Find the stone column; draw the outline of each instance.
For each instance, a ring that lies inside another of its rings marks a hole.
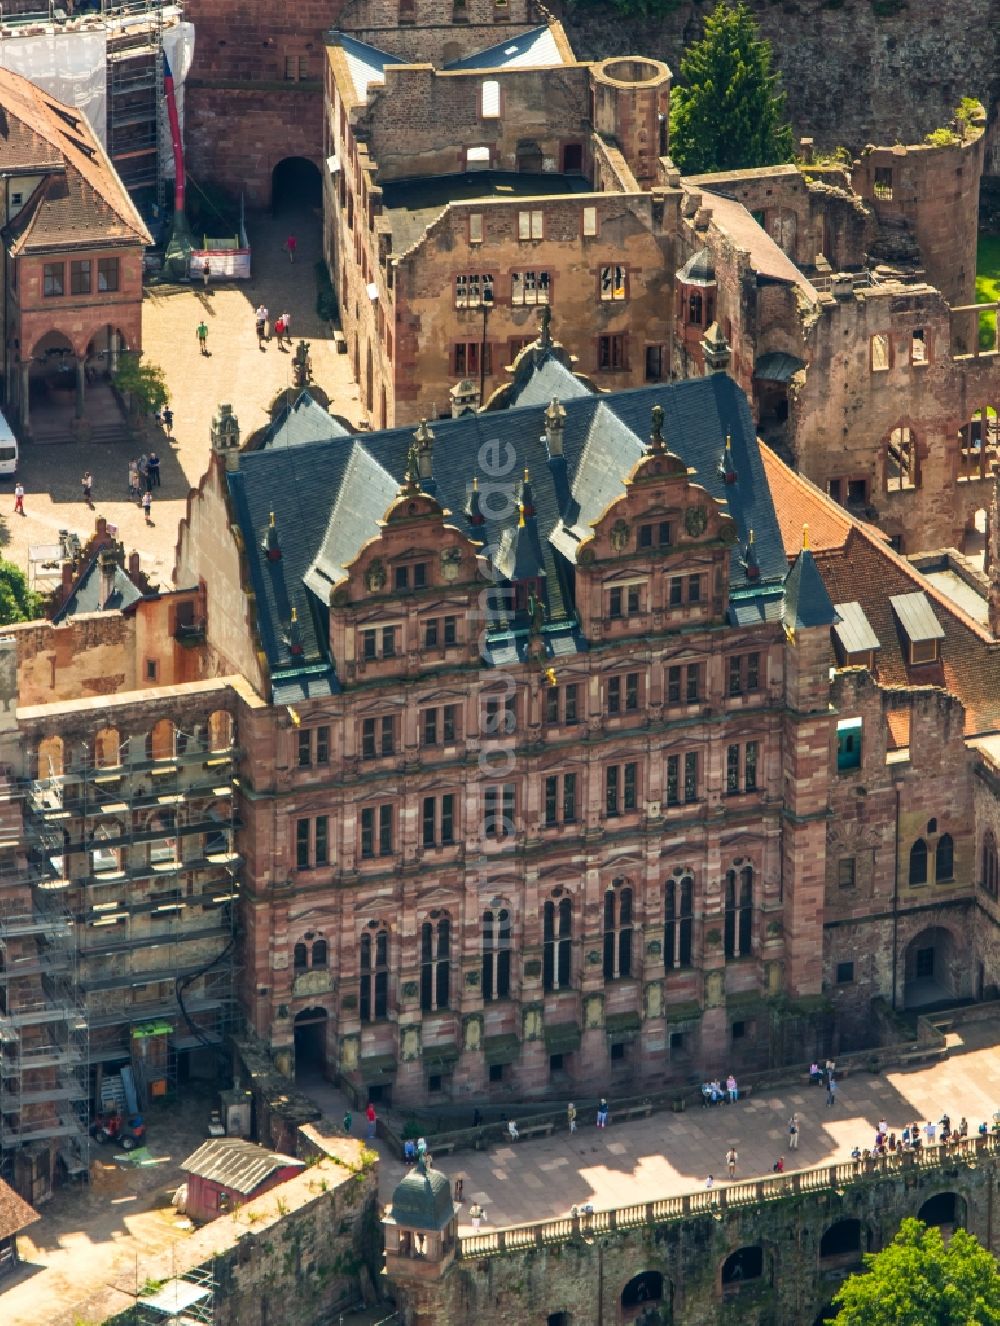
[[[83,357],[78,357],[76,365],[75,418],[79,420],[84,417],[85,397],[85,361]]]

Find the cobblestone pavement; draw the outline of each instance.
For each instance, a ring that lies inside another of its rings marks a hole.
[[[198,483],[208,463],[210,419],[219,401],[232,402],[245,437],[266,422],[266,407],[280,389],[291,384],[291,354],[280,350],[273,339],[263,351],[257,347],[253,310],[262,300],[272,313],[291,312],[293,343],[304,336],[311,345],[314,381],[328,393],[336,412],[358,422],[358,399],[348,355],[337,355],[327,326],[317,318],[314,262],[320,257],[320,226],[315,213],[286,213],[275,220],[263,215],[249,222],[255,279],[202,290],[183,287],[147,290],[143,313],[145,357],[165,370],[172,398],[174,438],[157,437],[163,484],[153,493],[153,527],[145,526],[140,508],[127,495],[127,461],[145,448],[129,443],[28,443],[23,449],[19,476],[26,489],[26,517],[13,516],[13,480],[0,480],[0,542],[7,543],[2,554],[27,570],[29,545],[54,544],[62,527],[89,538],[97,514],[117,525],[127,550],[139,549],[144,567],[164,586],[170,585],[177,531],[189,489]],[[94,476],[94,513],[81,500],[81,476],[88,468]],[[207,359],[199,353],[195,329],[203,317],[209,328]],[[281,245],[292,230],[299,240],[295,264],[291,264]]]
[[[591,1202],[599,1211],[702,1189],[710,1172],[718,1183],[726,1182],[725,1156],[731,1145],[738,1151],[737,1179],[766,1176],[779,1155],[784,1155],[786,1172],[849,1159],[853,1146],[871,1147],[876,1123],[883,1117],[898,1134],[908,1122],[936,1120],[947,1110],[956,1126],[964,1111],[972,1133],[1000,1107],[1000,1063],[995,1030],[983,1022],[951,1034],[952,1056],[940,1063],[877,1075],[864,1072],[841,1080],[835,1107],[827,1109],[825,1090],[805,1084],[725,1106],[677,1115],[662,1113],[637,1121],[615,1125],[613,1095],[609,1128],[597,1130],[594,1117],[581,1115],[573,1139],[563,1130],[551,1137],[442,1157],[439,1167],[452,1178],[464,1178],[464,1210],[478,1200],[488,1212],[483,1229],[550,1219],[568,1213],[571,1206]],[[380,1197],[386,1204],[405,1169],[380,1142]],[[343,1097],[326,1084],[308,1083],[304,1088],[336,1123],[342,1118]],[[787,1124],[792,1111],[799,1114],[801,1132],[798,1152],[788,1152]],[[364,1119],[355,1117],[355,1135],[364,1127]],[[472,1232],[467,1219],[461,1219],[461,1232]]]

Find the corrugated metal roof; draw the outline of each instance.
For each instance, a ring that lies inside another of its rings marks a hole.
[[[900,625],[911,642],[917,642],[941,639],[945,638],[945,631],[935,615],[925,594],[921,591],[905,595],[891,596],[890,603]]]
[[[551,67],[564,64],[564,60],[551,30],[544,25],[444,66],[445,71]]]
[[[296,1158],[268,1150],[254,1143],[236,1138],[219,1138],[206,1141],[182,1165],[185,1172],[217,1183],[245,1195],[251,1194],[276,1171],[291,1166],[304,1169],[304,1162]]]
[[[880,649],[880,643],[871,626],[860,604],[857,601],[835,604],[835,609],[841,620],[834,625],[834,631],[840,644],[847,654],[861,653]]]

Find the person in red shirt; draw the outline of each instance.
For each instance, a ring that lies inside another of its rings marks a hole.
[[[294,263],[297,244],[297,237],[293,234],[289,234],[286,240],[285,246],[289,255],[290,262]]]
[[[369,1101],[366,1111],[366,1115],[368,1126],[367,1136],[369,1140],[374,1139],[376,1132],[376,1111],[373,1103]]]

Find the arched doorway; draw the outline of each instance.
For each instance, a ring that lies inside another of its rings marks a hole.
[[[649,1270],[633,1277],[623,1289],[620,1301],[621,1311],[620,1322],[638,1326],[653,1326],[670,1320],[672,1288],[660,1272]]]
[[[71,340],[63,333],[53,330],[46,333],[36,342],[22,366],[20,389],[20,411],[22,423],[27,426],[36,414],[41,418],[56,419],[61,425],[74,417],[77,391],[77,357]]]
[[[917,1214],[917,1218],[929,1226],[940,1227],[943,1236],[948,1237],[958,1227],[964,1227],[966,1223],[966,1203],[963,1197],[951,1191],[945,1191],[932,1196],[923,1203]]]
[[[297,1080],[304,1077],[326,1076],[327,1057],[328,1011],[320,1007],[313,1007],[300,1011],[296,1016],[294,1022],[295,1071]]]
[[[907,946],[904,959],[905,1007],[913,1008],[948,1002],[961,994],[960,977],[956,965],[954,940],[950,932],[942,927],[929,927],[916,935]]]
[[[271,186],[272,212],[276,215],[282,212],[319,208],[322,204],[322,183],[319,169],[315,163],[303,157],[289,157],[282,160],[273,168]]]
[[[862,1254],[864,1250],[870,1250],[870,1240],[858,1219],[848,1218],[836,1222],[825,1231],[821,1239],[819,1254],[820,1266],[824,1269],[842,1269],[861,1265]]]

